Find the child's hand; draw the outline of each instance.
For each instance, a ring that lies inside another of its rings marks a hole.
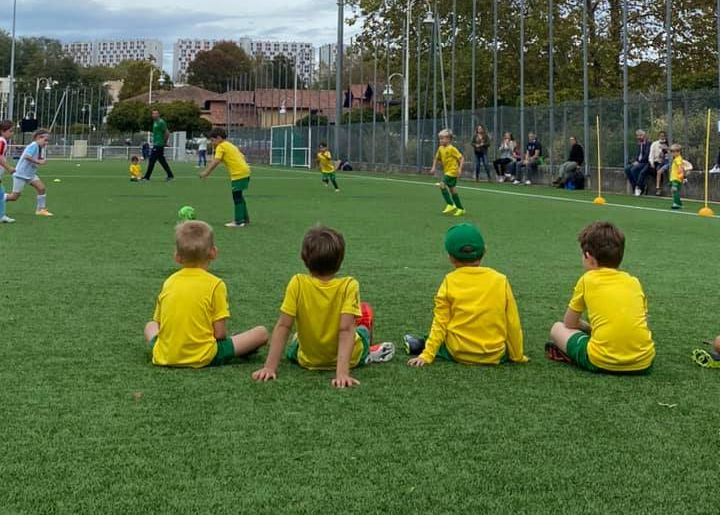
[[[431,168],[429,174],[431,175],[435,175],[436,171],[436,169],[435,168]]]
[[[259,382],[266,382],[272,380],[276,380],[277,376],[276,371],[267,367],[265,367],[252,373],[252,380]]]
[[[39,159],[38,162],[39,165],[45,165],[47,162],[47,160],[45,159]]]
[[[407,363],[408,365],[412,367],[423,367],[426,363],[422,358],[418,357],[410,359]]]
[[[349,388],[361,384],[358,380],[346,374],[338,374],[332,381],[332,386],[339,389]]]

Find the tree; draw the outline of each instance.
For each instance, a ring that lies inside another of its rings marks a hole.
[[[149,119],[151,114],[149,106],[143,102],[135,101],[126,101],[117,103],[107,117],[107,123],[110,128],[118,132],[129,133],[133,133],[138,132],[147,128],[147,124],[145,120]]]
[[[195,59],[190,64],[188,68],[188,83],[211,91],[222,92],[227,90],[228,80],[233,77],[251,73],[252,67],[252,61],[241,47],[232,42],[221,42],[208,51],[198,53]]]
[[[160,70],[153,64],[147,61],[124,61],[118,65],[117,69],[118,77],[124,80],[119,96],[120,101],[145,93],[149,92],[150,73],[153,69],[153,90],[166,89],[172,88],[172,84],[169,76],[164,72]],[[160,85],[159,81],[161,74],[164,80],[164,86]]]

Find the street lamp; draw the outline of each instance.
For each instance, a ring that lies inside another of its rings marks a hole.
[[[82,106],[81,110],[84,119],[84,115],[87,111],[88,115],[88,123],[87,123],[90,130],[91,124],[92,112],[92,108],[91,104],[87,103],[86,103]],[[84,129],[83,127],[83,131],[84,133]]]
[[[154,64],[155,60],[152,56],[148,60],[151,66],[150,70],[149,79],[149,83],[148,104],[152,104],[152,93],[153,83],[156,70],[159,75],[158,82],[161,87],[166,83],[162,70],[155,68]]]

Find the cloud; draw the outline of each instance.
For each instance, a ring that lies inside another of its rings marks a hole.
[[[335,41],[337,14],[337,6],[335,0],[297,0],[289,3],[285,0],[239,1],[224,4],[221,10],[207,9],[195,0],[93,0],[24,0],[18,3],[17,32],[18,36],[46,36],[64,41],[127,38],[153,38],[163,41],[166,68],[170,68],[174,40],[182,38],[237,39],[244,36],[256,39],[295,40],[308,41],[317,46]],[[3,8],[0,12],[0,25],[9,28],[11,24],[11,11]],[[348,37],[357,31],[356,27],[346,28]]]

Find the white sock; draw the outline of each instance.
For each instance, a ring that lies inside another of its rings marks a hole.
[[[46,194],[42,194],[44,195],[38,195],[37,198],[37,210],[45,209],[46,205]]]

